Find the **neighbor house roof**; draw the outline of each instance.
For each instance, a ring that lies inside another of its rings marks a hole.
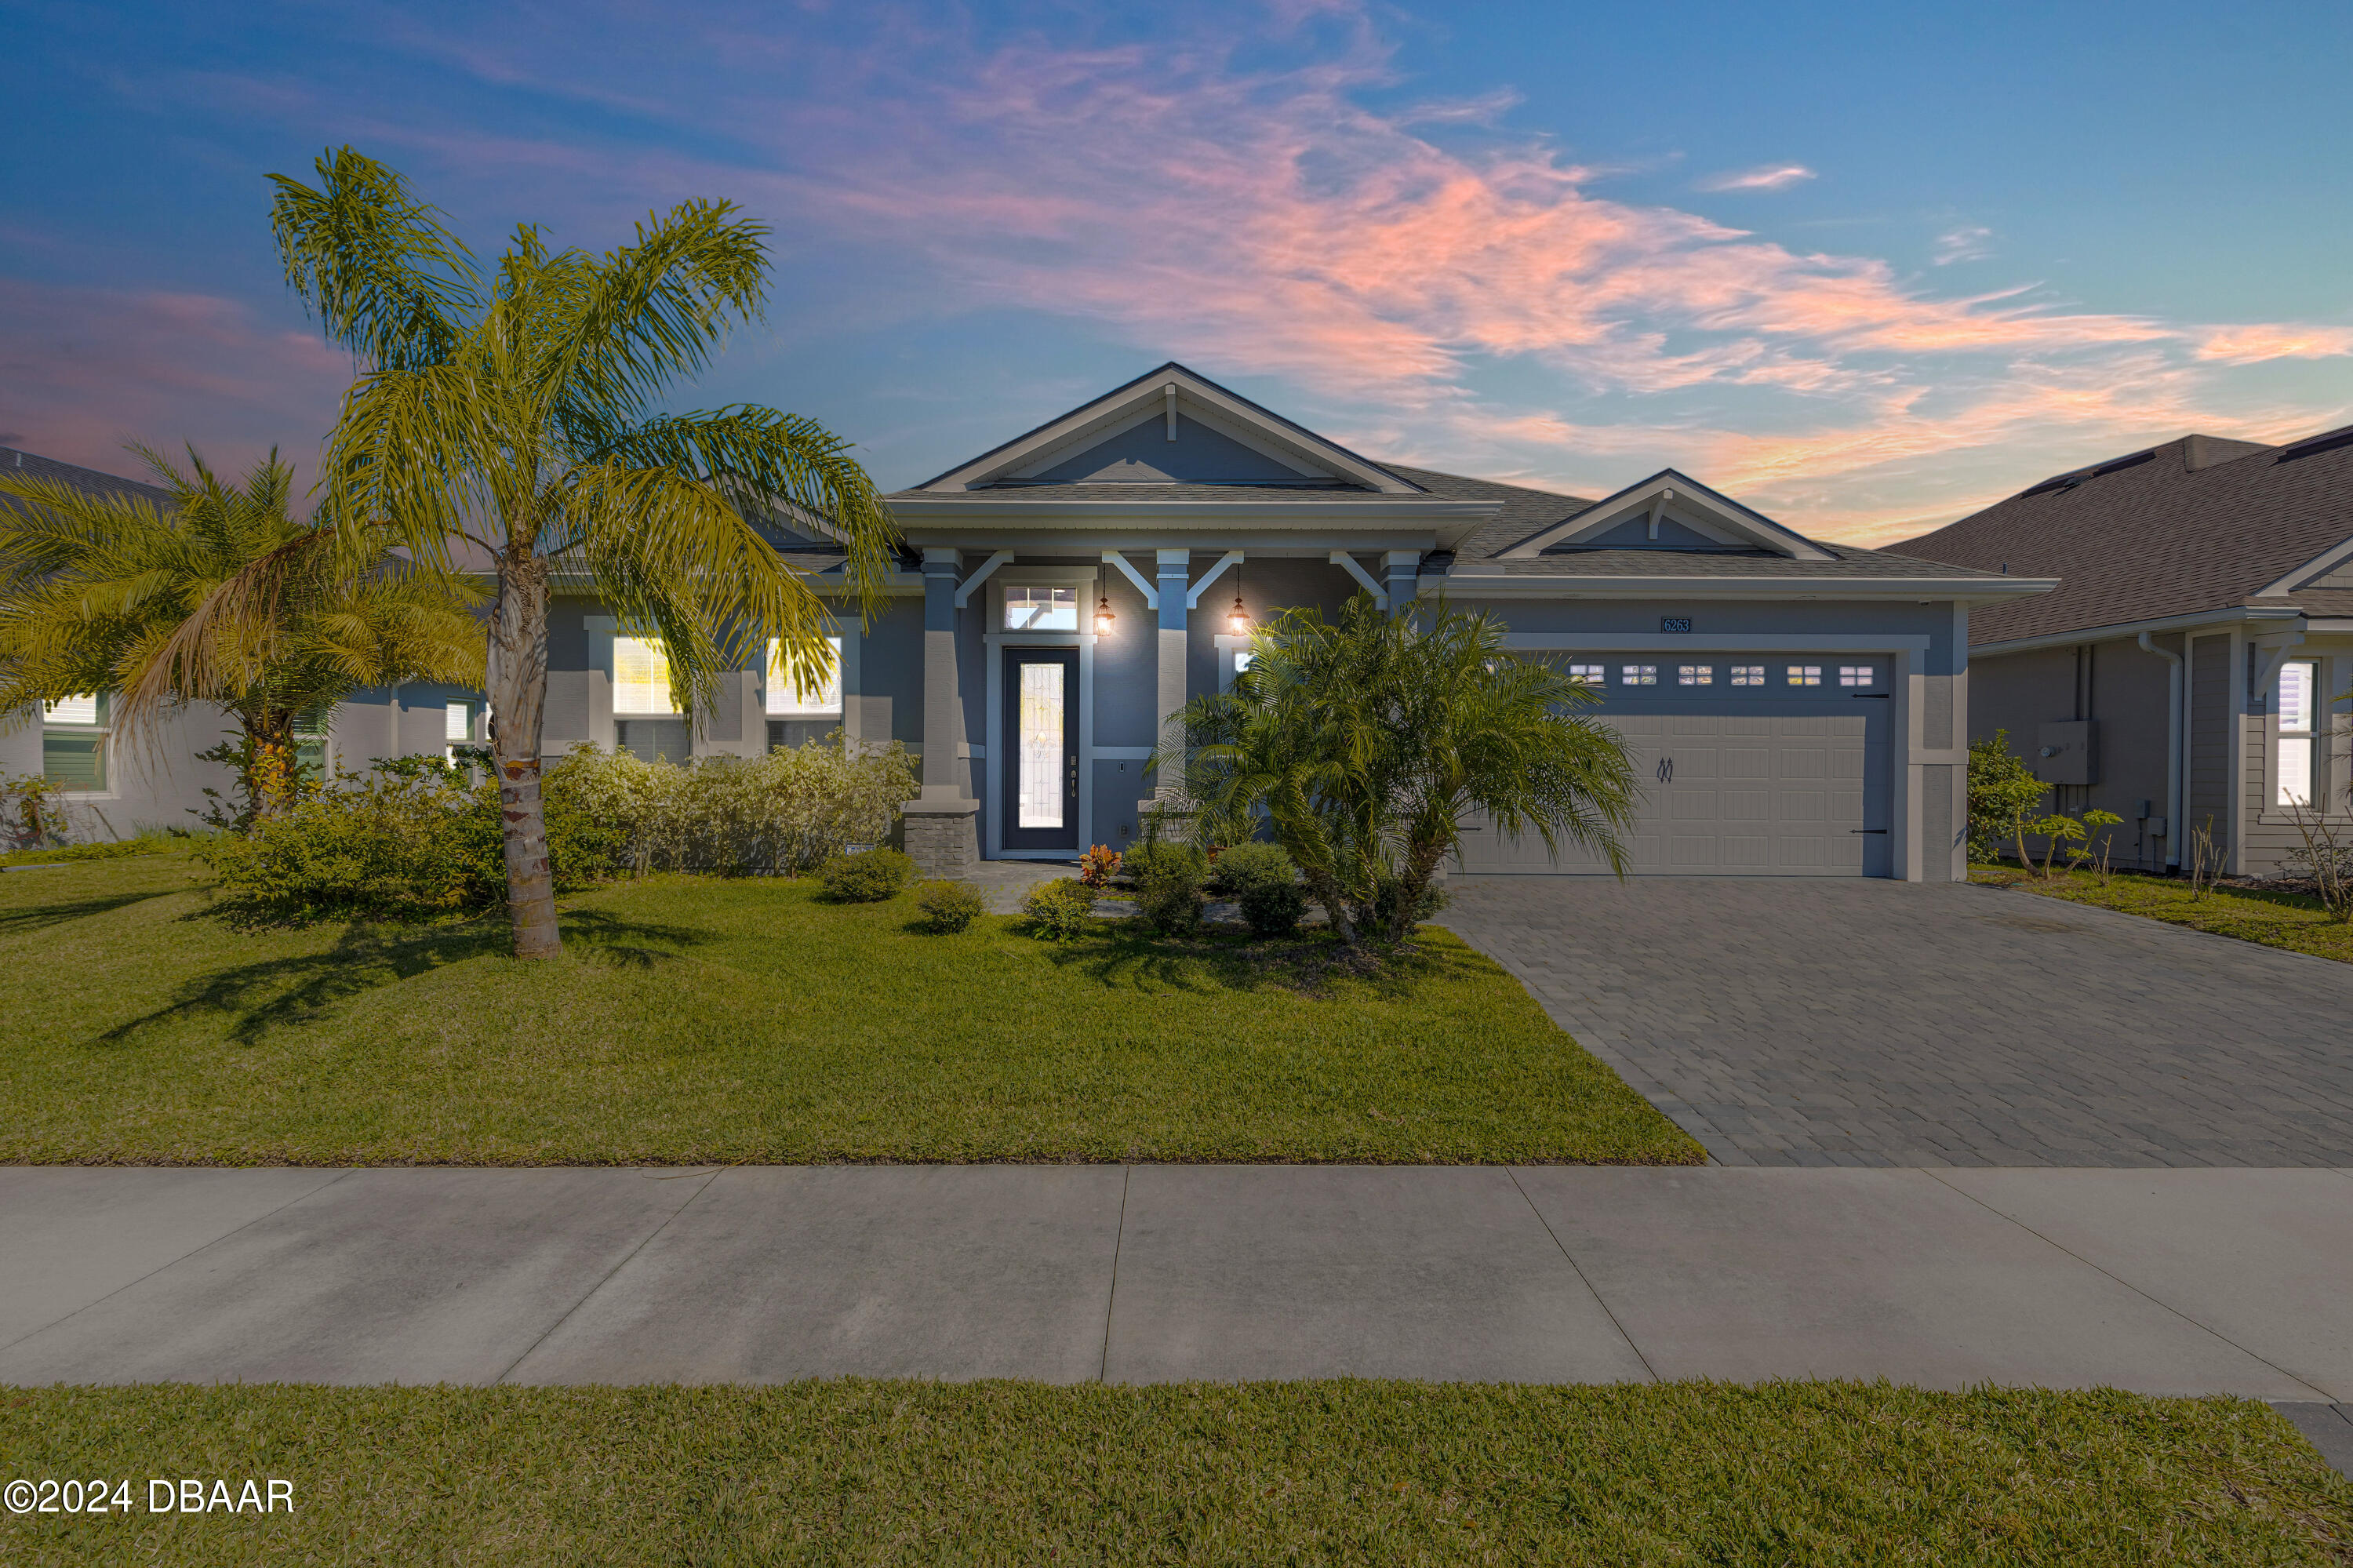
[[[95,496],[131,495],[149,500],[164,508],[176,504],[171,493],[159,487],[61,462],[14,448],[0,447],[0,478],[26,478],[46,480],[64,484]],[[12,504],[15,499],[0,495],[0,505]]]
[[[1971,641],[1978,646],[2253,606],[2336,615],[2353,611],[2353,577],[2319,559],[2353,537],[2353,426],[2279,448],[2194,435],[2053,477],[1951,525],[1900,546],[1905,552],[1983,570],[2061,579],[2054,593],[1978,608],[1971,614]]]

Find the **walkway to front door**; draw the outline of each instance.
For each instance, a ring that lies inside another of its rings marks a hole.
[[[1726,1163],[1780,1165],[2353,1166],[2352,967],[2021,893],[1960,885],[1852,880],[1457,878],[1443,922],[1518,974],[1551,1015]]]

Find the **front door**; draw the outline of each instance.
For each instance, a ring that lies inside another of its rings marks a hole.
[[[1003,848],[1009,850],[1063,850],[1075,853],[1079,846],[1077,713],[1078,656],[1075,649],[1014,649],[1005,651],[1005,755],[999,764]]]

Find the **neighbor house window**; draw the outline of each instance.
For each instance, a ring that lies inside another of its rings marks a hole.
[[[617,636],[614,640],[614,711],[617,714],[669,714],[677,712],[670,696],[669,666],[661,640]]]
[[[1657,666],[1651,664],[1626,664],[1621,668],[1621,683],[1629,685],[1655,685],[1657,682]]]
[[[1076,588],[1007,587],[1004,590],[1006,630],[1074,631],[1078,630],[1079,591]]]
[[[843,710],[841,667],[843,642],[839,637],[828,637],[827,641],[833,656],[829,672],[815,689],[797,692],[784,662],[781,640],[769,640],[765,712],[770,716],[790,718],[811,718],[839,715]]]
[[[110,705],[105,694],[82,694],[43,705],[43,772],[49,781],[71,792],[103,792],[107,788],[107,725]]]
[[[1841,687],[1857,688],[1870,687],[1875,684],[1875,666],[1866,665],[1842,665],[1839,667],[1839,683]]]
[[[470,703],[460,700],[447,703],[445,708],[445,741],[454,744],[467,744],[472,740],[472,708]]]
[[[1736,665],[1731,667],[1731,684],[1736,687],[1759,686],[1766,684],[1766,670],[1765,666]]]
[[[1818,686],[1821,684],[1822,666],[1792,664],[1787,667],[1787,680],[1788,684],[1794,686]]]
[[[1687,686],[1709,685],[1713,683],[1714,673],[1712,664],[1683,664],[1678,666],[1677,681],[1679,685]]]
[[[1568,667],[1569,679],[1575,683],[1600,685],[1606,682],[1606,667],[1598,663],[1573,662]]]
[[[2275,804],[2282,806],[2309,806],[2314,800],[2314,748],[2317,705],[2317,664],[2311,662],[2293,661],[2284,663],[2279,671],[2275,705],[2276,727]]]

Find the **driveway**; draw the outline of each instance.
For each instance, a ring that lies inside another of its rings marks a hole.
[[[1551,1015],[1727,1164],[1902,1166],[2353,1166],[2353,967],[2110,912],[1988,887],[1865,880],[1496,878],[1456,878],[1442,921],[1518,975]]]

